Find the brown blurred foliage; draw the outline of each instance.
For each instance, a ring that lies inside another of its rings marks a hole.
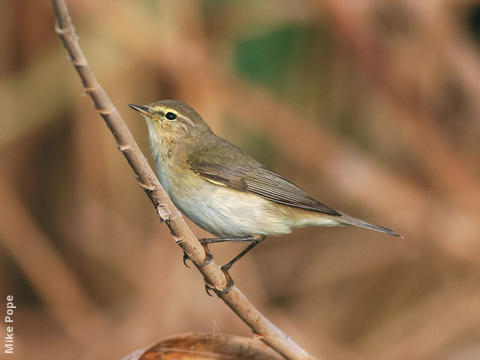
[[[403,241],[363,230],[306,228],[287,236],[268,239],[232,270],[236,282],[270,319],[312,353],[327,359],[480,359],[480,178],[479,174],[480,102],[480,3],[470,0],[453,1],[375,0],[352,2],[329,0],[231,1],[68,1],[81,44],[96,75],[128,123],[147,155],[149,151],[144,122],[125,105],[167,98],[184,100],[195,107],[217,133],[227,138],[331,207],[391,228],[405,236]],[[204,294],[202,278],[182,265],[181,253],[153,211],[101,121],[80,89],[79,81],[53,31],[53,17],[49,1],[4,0],[0,14],[0,122],[0,290],[3,305],[7,293],[15,295],[15,350],[18,358],[117,359],[164,336],[190,331],[250,336],[248,329],[221,302]],[[220,264],[239,251],[240,244],[217,245],[213,251]],[[191,224],[199,238],[209,235]]]

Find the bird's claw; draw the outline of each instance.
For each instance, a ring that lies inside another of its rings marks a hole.
[[[213,296],[211,290],[218,294],[226,294],[232,289],[235,284],[228,271],[233,264],[233,262],[231,262],[221,267],[221,269],[225,276],[227,283],[224,289],[219,289],[213,285],[205,278],[205,291],[209,296]],[[205,252],[205,258],[204,262],[200,264],[195,265],[200,268],[204,267],[208,265],[212,262],[213,258],[208,247],[207,241],[201,241],[205,239],[200,239],[200,242],[204,248]],[[191,260],[187,253],[184,250],[183,255],[183,262],[186,267],[190,268],[187,263],[188,260]]]
[[[199,267],[204,267],[211,263],[211,262],[213,259],[213,257],[210,252],[208,247],[206,243],[201,242],[202,246],[203,245],[205,253],[205,259],[203,263],[196,265]],[[183,264],[188,268],[190,268],[187,263],[188,260],[191,260],[187,253],[184,250],[183,253]]]
[[[223,266],[222,265],[221,269],[224,274],[227,281],[226,287],[223,289],[219,289],[210,283],[209,283],[207,279],[205,279],[205,290],[206,292],[209,296],[213,296],[210,291],[214,291],[217,295],[221,294],[225,294],[229,293],[232,288],[233,288],[235,284],[233,280],[228,271],[229,267]]]
[[[215,290],[215,286],[214,288],[211,284],[210,285],[206,279],[205,280],[205,290],[208,296],[213,297],[212,292],[211,294],[211,290]]]
[[[190,259],[186,252],[184,250],[183,253],[183,262],[184,266],[190,269],[190,267],[187,263],[188,259],[189,261]]]

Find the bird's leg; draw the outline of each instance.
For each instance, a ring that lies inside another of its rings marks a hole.
[[[211,261],[213,257],[211,255],[207,245],[212,244],[223,242],[251,242],[256,239],[252,236],[246,237],[227,237],[211,238],[207,238],[199,239],[199,241],[204,247],[206,253],[207,259],[203,264],[201,264],[202,267],[208,265]],[[183,259],[183,263],[188,269],[189,267],[186,261],[190,259],[184,250]]]
[[[235,284],[233,280],[228,271],[235,263],[252,249],[260,242],[265,239],[265,235],[259,235],[251,237],[251,243],[242,251],[229,262],[221,267],[221,269],[225,276],[227,280],[227,285],[224,289],[220,290],[214,287],[206,281],[205,286],[206,293],[211,296],[210,289],[218,293],[226,294],[232,289]],[[248,241],[247,239],[243,241]]]
[[[264,239],[262,238],[254,238],[250,244],[241,252],[229,262],[221,267],[222,271],[226,272],[242,257],[252,249],[259,243]]]
[[[229,237],[209,238],[199,239],[199,241],[203,244],[207,244],[205,245],[223,242],[250,242],[255,240],[255,236],[248,236],[246,237]]]

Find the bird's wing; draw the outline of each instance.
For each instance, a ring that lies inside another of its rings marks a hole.
[[[326,206],[310,197],[302,190],[295,185],[273,172],[267,169],[255,162],[250,162],[243,164],[222,165],[218,163],[209,161],[198,160],[189,162],[191,170],[210,182],[221,186],[258,195],[274,202],[299,208],[325,213],[331,215],[341,216],[340,213]]]

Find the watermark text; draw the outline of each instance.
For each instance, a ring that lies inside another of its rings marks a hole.
[[[6,336],[4,338],[4,354],[14,354],[14,314],[16,307],[14,304],[14,299],[13,295],[7,295],[6,300],[6,310],[4,320],[6,332]]]

